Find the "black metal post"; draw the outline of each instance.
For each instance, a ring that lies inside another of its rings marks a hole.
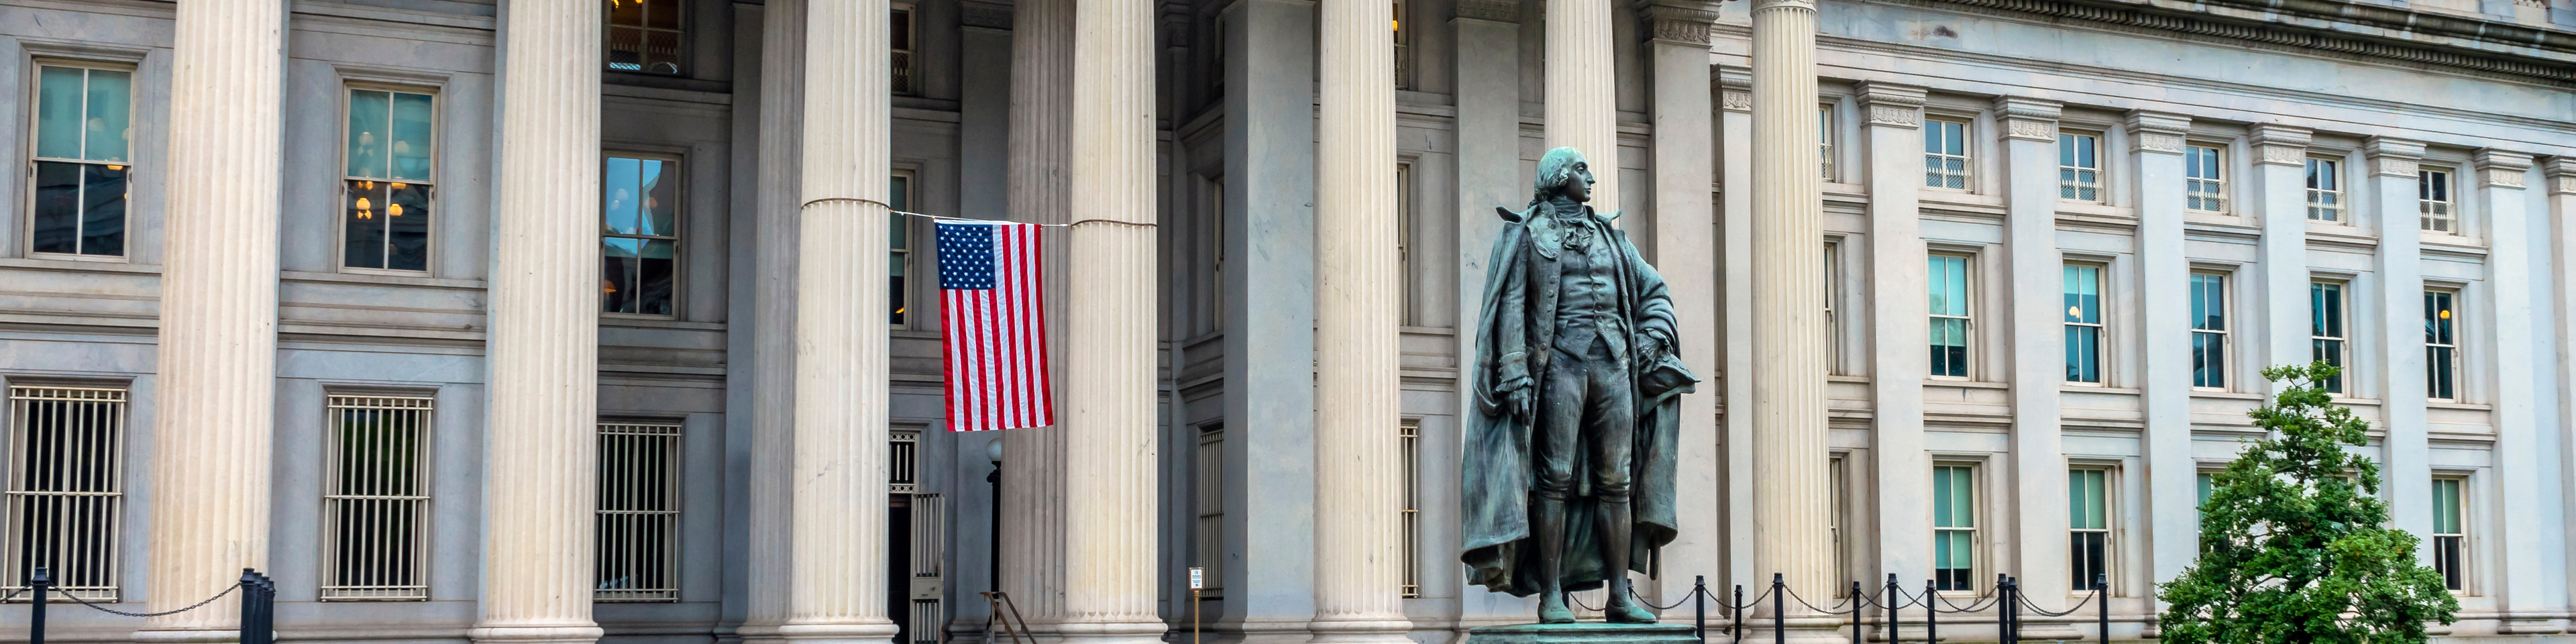
[[[999,575],[1000,563],[999,556],[998,529],[1002,514],[999,492],[999,488],[1001,472],[996,461],[993,471],[986,477],[991,489],[990,506],[991,521],[988,526],[989,563],[988,568],[988,590],[999,591]],[[998,621],[1002,617],[996,615],[991,618]]]
[[[245,567],[238,582],[240,597],[237,641],[243,644],[260,644],[260,639],[257,635],[259,602],[258,591],[258,576],[254,569]]]
[[[1705,602],[1706,596],[1705,575],[1695,576],[1695,583],[1693,593],[1693,598],[1695,609],[1695,622],[1694,629],[1695,637],[1704,642],[1706,638],[1705,629]]]
[[[1743,636],[1743,610],[1749,607],[1743,597],[1743,588],[1741,584],[1735,584],[1733,588],[1733,598],[1729,606],[1729,611],[1732,621],[1730,633],[1735,641],[1740,642]]]
[[[43,644],[45,640],[47,598],[47,591],[52,584],[47,567],[40,566],[35,568],[30,584],[30,591],[32,604],[30,622],[30,644]]]
[[[1775,573],[1772,588],[1772,596],[1774,607],[1775,644],[1786,644],[1785,621],[1785,602],[1787,593],[1785,589],[1784,577],[1782,573]]]
[[[2095,602],[2097,610],[2097,624],[2099,641],[2109,642],[2109,613],[2107,603],[2107,574],[2097,573],[2097,578],[2095,586]]]
[[[2001,610],[1998,618],[2000,644],[2019,644],[2019,615],[2020,609],[2018,587],[2013,578],[1999,574],[1997,589],[1999,597],[1998,605]]]
[[[1937,588],[1934,581],[1927,579],[1924,596],[1926,611],[1926,644],[1937,644],[1937,616],[1940,612],[1939,599],[1936,594]]]
[[[1850,585],[1851,598],[1852,630],[1852,644],[1862,644],[1862,619],[1863,613],[1860,609],[1863,602],[1863,597],[1861,591],[1861,585],[1856,581],[1852,581]]]
[[[1889,599],[1885,606],[1886,611],[1888,641],[1892,644],[1899,642],[1899,622],[1902,597],[1901,590],[1895,574],[1889,573],[1883,595]]]

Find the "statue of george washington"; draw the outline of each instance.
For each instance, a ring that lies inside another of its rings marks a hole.
[[[1538,165],[1533,201],[1520,213],[1496,208],[1506,222],[1492,252],[1478,327],[1472,389],[1476,408],[1466,424],[1463,476],[1464,552],[1471,582],[1518,596],[1540,595],[1540,623],[1573,623],[1563,592],[1611,585],[1606,617],[1613,623],[1650,623],[1656,617],[1638,605],[1627,585],[1626,570],[1645,572],[1650,554],[1675,537],[1674,480],[1678,395],[1693,390],[1696,380],[1675,355],[1676,324],[1665,282],[1611,222],[1619,213],[1597,213],[1588,204],[1594,177],[1580,151],[1564,146],[1548,151]]]

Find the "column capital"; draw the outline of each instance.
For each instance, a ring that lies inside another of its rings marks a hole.
[[[1922,119],[1921,109],[1925,102],[1926,89],[1920,86],[1864,80],[1858,87],[1857,100],[1866,117],[1867,125],[1912,128],[1920,127]]]
[[[1753,0],[1752,10],[1757,12],[1776,9],[1795,10],[1802,10],[1812,13],[1817,9],[1814,0]]]
[[[2414,178],[2419,175],[2419,162],[2425,149],[2423,142],[2378,136],[2373,136],[2366,140],[2363,151],[2369,163],[2369,170],[2375,176]]]
[[[2543,166],[2548,193],[2558,195],[2576,195],[2576,157],[2559,156],[2551,159]]]
[[[1716,4],[1705,0],[1637,0],[1633,5],[1648,22],[1648,38],[1649,42],[1705,47],[1711,43],[1710,28],[1717,18]]]
[[[1747,68],[1719,66],[1716,71],[1717,83],[1720,89],[1719,108],[1724,111],[1750,113],[1752,106],[1751,81],[1751,71]]]
[[[1457,0],[1455,4],[1455,16],[1462,19],[1472,19],[1506,23],[1518,23],[1521,17],[1519,0]]]
[[[2252,160],[2257,164],[2304,166],[2306,147],[2310,144],[2312,132],[2310,128],[2273,123],[2256,124],[2250,129],[2249,144],[2256,152]]]
[[[1005,30],[1012,29],[1014,8],[1012,3],[986,0],[964,0],[961,4],[960,20],[961,26]]]
[[[2057,137],[2057,121],[2062,113],[2062,103],[2058,101],[2016,96],[1999,96],[1994,99],[1993,106],[1998,119],[2004,122],[2004,134],[2006,138],[2049,142],[2054,143]]]
[[[2188,115],[2145,110],[2132,110],[2127,113],[2126,124],[2132,153],[2152,152],[2176,154],[2182,153],[2190,122]]]
[[[2473,166],[2478,174],[2481,187],[2493,187],[2519,189],[2526,188],[2526,174],[2533,164],[2533,157],[2528,154],[2483,147],[2472,154]]]

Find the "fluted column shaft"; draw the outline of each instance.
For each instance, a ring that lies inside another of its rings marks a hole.
[[[1402,614],[1400,565],[1401,467],[1397,457],[1399,298],[1395,172],[1396,153],[1392,34],[1385,22],[1386,6],[1374,0],[1325,0],[1318,5],[1321,85],[1317,166],[1317,405],[1314,642],[1402,642],[1409,623]]]
[[[282,0],[235,0],[178,6],[173,60],[167,233],[162,285],[157,425],[146,603],[151,611],[176,610],[218,593],[238,581],[242,567],[267,568],[270,469],[274,400],[285,5]],[[234,639],[238,624],[237,595],[202,609],[147,620],[137,639]]]
[[[1071,213],[1066,362],[1060,422],[1066,445],[1064,607],[1060,628],[1066,640],[1157,643],[1165,626],[1156,612],[1157,476],[1157,325],[1138,321],[1157,310],[1156,182],[1154,28],[1152,0],[1083,0],[1075,4],[1072,110],[1074,124],[1069,155]]]
[[[806,9],[800,230],[799,235],[791,537],[790,617],[778,632],[788,641],[884,642],[898,631],[887,615],[888,332],[882,307],[888,300],[887,265],[880,250],[888,247],[890,68],[886,0],[812,2]]]
[[[480,642],[592,642],[602,633],[591,620],[594,537],[599,260],[597,211],[601,185],[599,151],[602,4],[593,2],[516,2],[508,6],[496,212],[496,261],[490,287],[488,356],[490,409],[486,435],[485,540],[480,620],[468,636]]]
[[[798,190],[804,74],[805,0],[768,0],[763,6],[759,120],[759,179],[755,223],[753,352],[752,467],[745,473],[749,488],[747,603],[743,624],[735,631],[749,643],[776,641],[779,627],[788,620],[792,538],[790,481],[794,465],[794,427],[798,220],[802,193]]]
[[[1069,223],[1068,144],[1070,139],[1075,0],[1017,0],[1013,5],[1008,181],[1009,212],[1014,220],[1042,224]],[[1065,432],[1056,427],[1006,432],[1001,491],[1001,582],[1032,629],[1049,633],[1063,611],[1065,584]],[[1052,232],[1040,236],[1046,292],[1063,293],[1066,286],[1066,235]],[[1066,298],[1052,297],[1045,302],[1047,319],[1067,320]],[[1050,326],[1050,347],[1065,347],[1064,325]],[[1065,383],[1065,361],[1051,361],[1055,383]]]
[[[1806,595],[1829,596],[1833,569],[1827,514],[1831,507],[1826,425],[1821,208],[1816,104],[1815,45],[1816,7],[1810,0],[1757,0],[1753,10],[1752,101],[1753,314],[1752,429],[1755,566],[1781,574],[1792,588]]]
[[[1617,46],[1613,39],[1611,0],[1552,0],[1545,3],[1545,137],[1548,148],[1573,147],[1583,152],[1597,180],[1589,203],[1602,213],[1620,210],[1619,153],[1616,125],[1616,92],[1613,54]]]

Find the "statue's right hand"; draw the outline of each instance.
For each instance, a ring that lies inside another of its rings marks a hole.
[[[1505,408],[1515,417],[1525,420],[1531,418],[1534,411],[1534,395],[1529,379],[1524,378],[1505,383],[1503,393]]]

